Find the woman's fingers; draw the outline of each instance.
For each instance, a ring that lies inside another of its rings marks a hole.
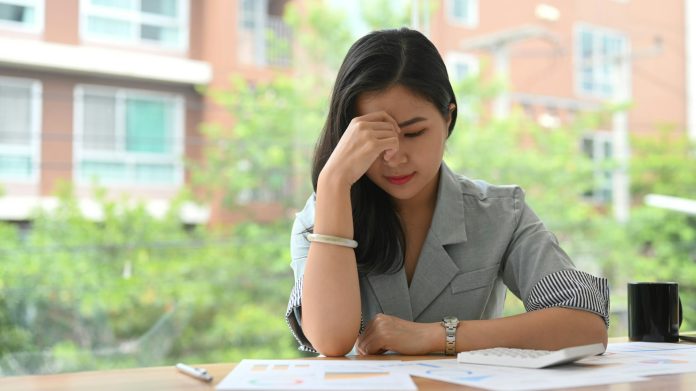
[[[388,123],[393,130],[400,134],[401,130],[398,125],[395,119],[385,111],[377,111],[379,112],[374,112],[366,114],[362,116],[354,118],[353,121],[363,122],[379,122]]]
[[[390,159],[399,149],[399,138],[400,130],[397,123],[388,113],[382,111],[367,114],[359,117],[353,118],[331,155],[324,168],[344,178],[351,185],[357,181],[369,168],[371,164],[383,154]]]

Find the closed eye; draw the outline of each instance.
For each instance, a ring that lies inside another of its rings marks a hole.
[[[409,138],[417,137],[423,134],[426,130],[427,129],[423,129],[421,130],[416,132],[408,133],[403,133],[404,137]]]

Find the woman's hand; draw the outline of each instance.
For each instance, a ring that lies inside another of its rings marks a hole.
[[[387,351],[392,351],[408,355],[423,355],[443,350],[438,348],[438,340],[444,348],[444,328],[438,323],[420,323],[408,321],[392,316],[378,313],[368,324],[363,334],[358,337],[357,344],[358,353],[362,355],[381,354]]]
[[[329,175],[340,180],[348,187],[352,186],[369,168],[376,159],[384,152],[384,160],[389,161],[398,150],[400,130],[396,121],[386,112],[380,111],[353,118],[321,172],[320,176]]]

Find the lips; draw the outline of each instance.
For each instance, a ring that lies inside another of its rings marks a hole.
[[[387,176],[386,179],[391,183],[397,185],[401,185],[405,184],[411,180],[415,175],[415,172],[408,175],[400,176]]]

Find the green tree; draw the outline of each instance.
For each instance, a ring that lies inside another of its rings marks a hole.
[[[696,216],[676,211],[660,209],[644,205],[644,197],[649,194],[655,194],[686,198],[692,200],[696,199],[696,145],[690,143],[684,130],[663,126],[654,134],[632,137],[633,156],[631,168],[632,191],[635,206],[631,212],[631,219],[627,225],[628,235],[635,244],[636,252],[634,258],[624,260],[623,265],[634,281],[678,281],[683,306],[685,323],[681,329],[692,330],[696,324]]]

